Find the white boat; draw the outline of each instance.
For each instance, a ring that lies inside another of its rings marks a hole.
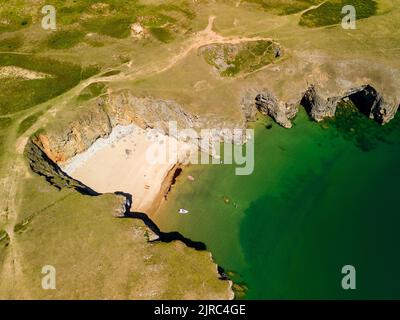
[[[189,211],[185,209],[181,208],[181,210],[180,208],[178,212],[181,214],[185,214],[189,213]]]

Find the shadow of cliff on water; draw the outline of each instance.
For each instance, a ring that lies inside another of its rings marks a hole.
[[[206,245],[202,242],[194,241],[184,237],[181,233],[177,232],[162,232],[158,226],[144,213],[140,212],[126,212],[124,217],[120,218],[130,218],[142,220],[148,228],[158,236],[158,239],[149,242],[158,241],[169,243],[173,241],[179,241],[183,242],[187,246],[197,250],[202,251],[207,249]]]

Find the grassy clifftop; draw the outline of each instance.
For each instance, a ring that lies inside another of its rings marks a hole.
[[[204,298],[227,297],[230,293],[227,283],[219,280],[215,268],[207,252],[190,249],[179,243],[148,243],[147,239],[151,234],[141,220],[113,217],[121,208],[121,199],[111,194],[92,197],[81,194],[73,188],[56,188],[30,170],[23,151],[31,135],[51,126],[59,128],[86,113],[97,97],[126,91],[135,96],[175,101],[190,114],[209,117],[208,126],[243,123],[242,97],[248,88],[268,88],[281,102],[299,101],[310,83],[317,83],[331,96],[349,87],[371,84],[393,103],[399,102],[400,56],[400,11],[395,0],[352,1],[360,11],[356,30],[344,30],[338,24],[342,1],[336,0],[322,0],[172,1],[151,0],[133,1],[108,0],[52,1],[57,10],[57,31],[43,30],[40,26],[42,1],[8,0],[0,5],[0,230],[4,230],[0,247],[0,298]],[[230,65],[225,78],[214,72],[217,65],[213,53],[205,59],[197,50],[205,46],[228,47],[234,45],[244,50],[222,53]],[[60,277],[56,291],[42,291],[40,287],[42,265],[54,265]],[[250,39],[275,39],[284,49],[282,58],[275,59],[276,52],[264,47],[240,47]],[[144,34],[131,29],[135,22]],[[66,181],[55,179],[62,187]]]
[[[293,14],[309,8],[310,6],[319,4],[323,2],[323,0],[265,0],[244,0],[244,2],[253,3],[258,5],[262,7],[266,11],[281,15]]]
[[[5,231],[0,231],[0,263],[10,263],[8,259],[13,259],[13,278],[7,276],[7,266],[3,265],[0,287],[0,299],[145,299],[232,299],[231,283],[219,279],[217,268],[207,251],[197,251],[178,241],[168,243],[160,242],[148,242],[157,238],[156,234],[148,228],[142,219],[133,215],[131,219],[124,217],[125,204],[126,198],[120,195],[108,194],[88,196],[82,193],[84,186],[54,169],[55,164],[29,142],[26,155],[35,173],[21,168],[26,174],[19,189],[18,204],[19,213],[12,232],[12,241]],[[41,283],[43,267],[49,265],[55,267],[57,283],[55,290],[43,290]]]
[[[234,76],[240,73],[246,73],[253,72],[271,63],[282,54],[278,45],[272,41],[260,40],[258,41],[250,41],[241,45],[221,44],[214,44],[200,48],[200,51],[203,55],[207,63],[214,67],[219,72],[221,76]]]
[[[357,19],[364,19],[372,16],[376,14],[378,9],[378,5],[376,1],[372,0],[330,0],[326,1],[319,6],[302,14],[299,24],[304,26],[311,27],[319,27],[333,25],[341,23],[343,16],[342,12],[342,8],[348,5],[352,5],[356,10],[356,15]]]

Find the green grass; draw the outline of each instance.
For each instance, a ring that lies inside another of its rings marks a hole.
[[[138,20],[145,26],[149,28],[159,28],[169,24],[169,32],[173,33],[173,30],[190,28],[189,23],[196,15],[189,1],[177,1],[173,3],[170,1],[150,3],[144,4],[136,0],[106,0],[102,1],[88,0],[73,1],[53,0],[51,4],[57,8],[57,25],[62,28],[68,26],[73,26],[86,32],[83,33],[92,32],[120,39],[130,36],[130,25]],[[10,0],[3,5],[3,10],[0,6],[0,21],[10,21],[10,24],[0,24],[0,32],[5,31],[14,31],[29,25],[33,17],[39,22],[42,17],[40,4],[30,4],[29,9],[24,5],[23,8],[26,13],[18,13],[18,9],[21,4],[18,0]],[[72,47],[82,40],[82,31],[63,31],[52,36],[49,40],[49,46],[58,49],[64,49]],[[165,39],[165,34],[159,37]]]
[[[77,98],[78,101],[86,101],[98,96],[102,93],[103,93],[106,86],[102,83],[92,83],[81,91],[81,92]]]
[[[116,38],[127,38],[130,34],[130,25],[136,20],[135,16],[114,16],[110,17],[95,17],[89,20],[83,24],[84,28],[88,31]]]
[[[0,266],[2,266],[3,260],[5,256],[6,250],[7,246],[8,247],[10,240],[9,236],[6,231],[2,230],[0,230]]]
[[[299,24],[303,26],[312,27],[319,27],[333,25],[341,23],[342,19],[344,16],[341,11],[345,5],[352,5],[356,8],[357,19],[363,19],[367,18],[376,14],[377,10],[377,2],[373,0],[330,0],[318,7],[318,8],[308,11],[302,15]]]
[[[159,40],[165,42],[171,41],[171,35],[172,31],[166,25],[173,26],[171,25],[179,26],[195,17],[194,12],[187,7],[184,3],[180,5],[163,4],[157,5],[142,5],[135,1],[129,2],[124,2],[108,1],[109,6],[108,11],[113,12],[113,15],[102,15],[94,14],[91,18],[86,21],[81,23],[84,28],[88,31],[116,38],[127,38],[130,34],[130,25],[135,22],[139,21],[150,30],[151,34]],[[171,16],[170,13],[180,16],[176,18]]]
[[[18,11],[12,6],[7,7],[3,2],[0,7],[0,20],[3,22],[0,22],[0,33],[7,32],[13,32],[28,27],[32,23],[32,19],[30,15],[16,12]]]
[[[4,247],[8,245],[9,241],[9,237],[6,231],[2,230],[0,230],[0,247]]]
[[[137,12],[133,12],[129,15],[120,14],[108,17],[94,17],[83,23],[83,26],[86,30],[115,38],[127,38],[130,34],[130,25],[137,22],[140,10]],[[178,22],[177,20],[163,13],[158,12],[155,8],[153,13],[150,9],[142,9],[144,16],[140,15],[141,23],[150,30],[151,34],[159,40],[163,42],[167,42],[172,38],[171,33],[165,25],[171,25]]]
[[[50,35],[46,41],[47,46],[52,49],[67,49],[71,48],[75,46],[81,42],[85,36],[85,33],[79,30],[65,30],[61,31],[57,31],[55,34]]]
[[[38,118],[44,114],[44,110],[37,112],[27,117],[23,120],[21,122],[18,127],[17,134],[20,135],[27,131],[37,120]]]
[[[179,13],[183,14],[186,18],[191,19],[195,19],[196,15],[195,11],[190,8],[187,2],[183,1],[180,1],[180,3],[176,4],[167,3],[161,4],[155,7],[159,11],[163,11],[172,13],[173,12]]]
[[[7,129],[12,123],[12,119],[9,117],[4,117],[0,118],[0,133],[3,130]]]
[[[2,39],[4,40],[0,40],[0,51],[15,51],[22,47],[24,41],[22,36],[11,36],[13,37],[9,37]]]
[[[115,219],[111,216],[114,211],[112,196],[96,199],[79,195],[72,190],[59,191],[31,172],[31,177],[21,175],[23,190],[17,193],[15,197],[23,196],[18,213],[17,239],[23,260],[24,275],[30,282],[21,289],[34,290],[35,285],[40,283],[40,267],[45,263],[54,263],[61,275],[67,274],[67,279],[60,277],[60,292],[32,292],[33,298],[54,294],[60,297],[104,297],[108,294],[121,293],[121,297],[133,298],[129,290],[143,280],[142,291],[150,287],[154,282],[158,291],[167,281],[166,287],[170,287],[172,294],[181,297],[188,288],[178,291],[174,274],[165,268],[160,268],[167,277],[144,271],[148,263],[157,271],[159,260],[173,264],[170,270],[178,269],[183,274],[182,264],[190,270],[200,265],[193,257],[193,265],[174,260],[173,256],[154,251],[155,244],[151,245],[151,254],[144,243],[142,251],[131,238],[140,228],[127,219]],[[117,57],[114,61],[112,55],[126,56],[140,69],[144,61],[143,76],[137,77],[132,72],[127,74],[132,77],[130,81],[112,81],[115,88],[123,85],[143,95],[148,93],[161,98],[175,99],[181,104],[199,114],[217,112],[233,119],[239,115],[238,104],[242,88],[258,84],[268,86],[275,92],[281,83],[283,91],[300,91],[296,83],[303,79],[304,71],[297,71],[297,66],[289,62],[283,69],[294,70],[288,83],[286,71],[272,73],[267,70],[246,78],[226,81],[210,72],[211,67],[205,64],[202,57],[193,52],[173,68],[160,74],[145,74],[147,62],[154,64],[154,68],[162,67],[167,57],[155,43],[135,43],[130,39],[118,40],[128,35],[129,29],[123,23],[120,29],[106,30],[107,22],[112,27],[116,22],[108,13],[114,10],[112,17],[121,18],[143,16],[142,25],[153,28],[165,28],[172,36],[176,37],[175,28],[188,20],[192,13],[167,8],[149,9],[143,8],[131,15],[139,6],[135,1],[97,1],[110,3],[110,8],[97,15],[91,10],[82,15],[82,10],[90,5],[89,1],[56,1],[56,6],[63,5],[65,10],[57,10],[60,29],[66,24],[83,32],[92,32],[85,27],[96,21],[99,34],[79,40],[89,42],[90,38],[105,44],[105,48],[78,47],[73,50],[41,52],[42,56],[78,61],[82,58],[103,63],[106,71],[120,63]],[[298,49],[298,39],[309,39],[313,48],[335,54],[351,58],[362,56],[359,50],[364,50],[368,57],[375,57],[374,53],[367,53],[372,46],[366,45],[364,49],[354,40],[356,51],[348,51],[340,32],[331,34],[332,40],[325,41],[326,35],[293,25],[300,16],[279,17],[266,14],[261,7],[245,5],[224,12],[217,10],[227,5],[216,2],[199,8],[199,16],[192,27],[200,30],[206,26],[208,14],[216,13],[215,30],[227,36],[268,36],[265,32],[273,29],[273,36],[283,41],[289,52]],[[54,78],[38,80],[38,87],[33,87],[34,81],[21,81],[19,87],[1,82],[0,103],[8,99],[5,104],[1,104],[1,113],[8,113],[23,109],[63,92],[88,73],[67,64],[60,67],[53,65],[48,69],[40,58],[17,57],[25,62],[13,60],[5,63],[22,64],[24,68],[50,73]],[[13,137],[29,128],[40,115],[32,110],[30,116],[17,114],[10,118],[0,118],[0,156],[3,156],[5,146],[2,141],[6,141],[8,158],[15,152]],[[264,42],[240,52],[236,57],[229,57],[233,66],[226,72],[227,76],[256,70],[271,61]],[[87,104],[75,104],[76,97],[69,94],[56,102],[67,101],[65,106],[59,106],[57,115],[50,125],[65,115],[66,120],[84,109]],[[310,5],[311,1],[292,1],[296,6],[284,6],[285,1],[280,1],[279,7],[264,9],[269,12],[283,14],[295,12]],[[36,39],[42,40],[43,35],[57,34],[49,32],[43,33],[35,27],[26,31],[24,51],[28,51]],[[82,91],[80,97],[85,100],[102,93],[102,89],[94,85]],[[204,78],[205,90],[197,93],[193,90],[193,84]],[[389,67],[394,51],[379,54]],[[88,289],[80,292],[78,285],[83,282],[90,284]],[[237,12],[238,26],[233,28],[233,11]],[[182,45],[176,41],[171,48],[172,52]],[[0,35],[1,39],[10,39],[14,34]],[[154,253],[151,258],[143,262],[138,260]],[[192,276],[201,278],[200,274],[191,271]],[[102,37],[107,33],[116,39]],[[146,82],[141,85],[136,85],[139,79]],[[371,36],[371,42],[380,37]],[[393,43],[387,48],[396,48]],[[17,42],[14,50],[19,50]],[[83,272],[70,272],[76,269]],[[82,105],[82,109],[74,108]],[[8,128],[12,125],[13,132]]]
[[[98,72],[97,66],[82,68],[81,66],[49,59],[45,58],[38,58],[30,56],[10,54],[0,54],[0,66],[15,66],[26,69],[46,73],[53,76],[42,79],[30,80],[8,78],[4,79],[0,82],[0,115],[11,114],[26,109],[55,97],[78,84],[81,80],[89,77]]]
[[[23,278],[7,290],[0,285],[0,298],[16,298],[26,293],[33,298],[58,299],[136,299],[141,298],[176,299],[191,298],[198,299],[207,297],[214,298],[225,298],[229,283],[217,279],[215,267],[210,261],[209,252],[190,249],[180,242],[164,243],[148,243],[146,236],[150,232],[141,220],[133,219],[122,219],[114,217],[122,203],[122,199],[112,194],[106,194],[96,197],[84,196],[70,189],[59,191],[47,183],[42,177],[33,174],[22,182],[21,192],[18,196],[24,216],[20,218],[15,229],[15,238],[19,245],[20,260],[23,270]],[[57,270],[57,290],[42,290],[40,284],[42,266],[48,264],[55,266]],[[80,287],[84,281],[85,291]]]
[[[254,3],[259,5],[265,10],[275,14],[282,15],[287,15],[297,13],[302,11],[308,8],[313,5],[320,4],[323,0],[245,0],[242,2]]]
[[[64,25],[69,25],[79,23],[81,16],[87,12],[88,12],[88,1],[81,1],[75,2],[72,6],[65,1],[55,1],[54,5],[57,9],[57,23]]]
[[[167,28],[157,27],[151,27],[149,29],[152,35],[158,40],[164,43],[167,43],[173,40],[173,37],[169,30]]]
[[[149,16],[148,19],[145,19],[144,24],[147,27],[161,27],[167,24],[172,24],[177,22],[177,20],[167,15],[160,13],[162,14],[158,14],[155,16]]]
[[[122,71],[118,70],[112,70],[108,71],[101,75],[103,77],[107,77],[119,74]]]
[[[2,117],[4,118],[0,118],[0,162],[2,161],[4,156],[7,152],[6,147],[6,143],[8,131],[9,127],[12,125],[13,121],[11,118],[7,117]]]
[[[98,48],[106,46],[105,45],[105,43],[98,40],[87,38],[85,39],[85,43],[86,43],[91,46],[94,47]]]
[[[278,48],[276,44],[270,41],[266,41],[260,40],[261,41],[248,42],[245,44],[240,46],[221,44],[212,45],[201,49],[204,57],[207,63],[215,67],[219,72],[221,76],[230,77],[237,75],[240,73],[246,73],[255,71],[266,65],[267,65],[274,61],[277,48]],[[225,64],[220,64],[222,59]]]

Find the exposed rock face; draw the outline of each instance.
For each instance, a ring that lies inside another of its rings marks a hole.
[[[216,43],[203,46],[199,49],[199,53],[202,54],[206,62],[212,66],[222,76],[235,76],[241,73],[248,73],[253,72],[271,63],[283,55],[281,47],[277,42],[270,40],[256,40],[239,43]]]
[[[337,96],[325,98],[319,91],[318,93],[316,86],[311,85],[305,93],[301,102],[311,117],[316,121],[321,121],[327,117],[332,117],[335,115],[337,106],[339,102],[347,99],[353,102],[360,112],[381,124],[387,124],[395,115],[399,106],[397,103],[387,103],[378,91],[368,84],[357,88],[351,89],[341,96]]]
[[[291,128],[292,126],[290,119],[294,118],[298,110],[296,104],[287,103],[283,103],[277,100],[275,96],[266,89],[259,91],[252,89],[253,90],[248,90],[242,100],[242,109],[244,113],[245,117],[248,121],[254,120],[257,109],[262,113],[270,116],[279,124],[286,128]]]
[[[108,136],[112,129],[110,118],[108,114],[100,101],[98,101],[89,108],[79,112],[79,118],[73,121],[66,126],[57,128],[56,132],[43,135],[39,135],[38,139],[46,154],[51,160],[57,163],[66,161],[73,156],[84,151],[100,137]]]
[[[325,118],[329,117],[333,117],[335,114],[338,102],[341,100],[339,97],[335,97],[327,98],[321,96],[317,91],[315,86],[311,85],[305,93],[301,102],[301,105],[303,105],[310,116],[316,121],[321,121]]]
[[[83,276],[91,285],[81,292],[75,277],[64,278],[61,290],[36,290],[35,282],[37,277],[33,274],[23,275],[30,296],[43,299],[131,299],[234,299],[231,280],[221,282],[218,267],[205,247],[194,247],[200,244],[185,238],[177,232],[163,233],[157,227],[145,214],[130,212],[131,196],[120,192],[113,194],[95,194],[96,197],[78,196],[71,192],[73,198],[67,207],[59,203],[57,209],[45,207],[15,225],[16,231],[27,227],[32,234],[28,238],[26,233],[18,233],[18,240],[22,242],[24,248],[30,248],[29,252],[35,256],[44,255],[36,260],[32,260],[33,269],[38,269],[47,258],[52,256],[52,261],[62,268],[61,272],[66,275],[72,266],[77,267]],[[31,139],[25,151],[32,169],[57,188],[73,188],[81,192],[88,189],[85,186],[65,175]],[[42,244],[41,237],[63,244],[63,248],[59,251]],[[9,245],[10,239],[5,231],[0,230],[0,248]],[[12,286],[11,290],[1,290],[0,297],[4,298],[14,294],[20,296],[20,291]],[[89,231],[91,240],[82,248],[78,248],[80,239],[85,239]],[[133,218],[130,223],[116,223],[112,219],[125,218]],[[49,225],[49,220],[63,221],[61,229],[54,222]],[[54,204],[53,193],[49,193],[48,201]],[[119,276],[108,279],[110,270]],[[0,263],[4,257],[0,250]],[[61,220],[56,220],[61,216],[68,217]],[[106,281],[96,281],[100,277]],[[111,250],[115,255],[109,257]],[[72,204],[76,210],[70,210]],[[96,249],[93,256],[93,244]],[[25,241],[31,245],[26,247]],[[77,255],[82,258],[76,260]],[[134,277],[135,281],[129,282]]]
[[[26,146],[25,151],[30,167],[32,171],[44,177],[49,183],[55,187],[60,190],[63,188],[72,188],[83,194],[92,195],[97,195],[97,193],[88,187],[64,173],[46,154],[39,145],[40,145],[40,141],[29,140]]]
[[[262,113],[267,114],[273,118],[274,118],[276,122],[286,128],[291,128],[292,124],[290,120],[295,116],[297,112],[297,108],[295,106],[281,103],[268,91],[264,91],[256,96],[256,106]]]
[[[214,146],[222,141],[232,141],[236,143],[241,143],[245,142],[244,134],[240,135],[229,135],[225,133],[234,129],[245,129],[245,122],[231,122],[208,115],[200,117],[187,111],[179,104],[172,100],[164,100],[151,97],[138,97],[128,90],[122,90],[96,99],[81,107],[77,107],[72,117],[55,124],[43,134],[39,134],[37,142],[49,158],[56,163],[61,164],[67,161],[74,156],[88,149],[97,139],[107,137],[116,125],[125,125],[134,124],[144,129],[150,128],[159,130],[162,134],[174,136],[179,140],[186,141],[185,132],[179,130],[193,129],[201,138],[197,142],[200,149],[213,155]],[[209,129],[208,135],[201,132],[202,129]],[[171,124],[173,131],[169,133]]]
[[[246,94],[242,97],[241,106],[242,112],[244,116],[246,121],[253,121],[257,118],[256,117],[257,110],[255,97],[256,98],[259,92],[255,89],[249,89],[244,93]]]
[[[83,194],[96,196],[96,201],[102,201],[112,196],[114,205],[109,205],[109,200],[103,202],[109,210],[91,204],[92,197],[84,197],[78,198],[74,212],[79,212],[79,216],[63,221],[67,227],[49,231],[48,227],[43,230],[31,229],[41,235],[50,232],[44,237],[49,237],[55,241],[67,241],[66,249],[76,248],[71,239],[82,237],[82,231],[86,227],[76,228],[76,221],[82,222],[83,226],[93,224],[87,222],[95,219],[95,227],[90,229],[91,237],[103,237],[107,229],[107,243],[123,243],[124,247],[119,246],[120,253],[126,255],[125,263],[128,269],[126,274],[122,273],[123,268],[117,258],[106,264],[112,271],[121,268],[120,272],[121,281],[114,283],[114,279],[94,285],[82,294],[83,298],[93,297],[104,298],[126,298],[138,297],[146,299],[233,299],[232,280],[222,281],[217,266],[203,244],[192,241],[175,232],[167,233],[161,232],[157,227],[145,214],[131,212],[132,197],[122,192],[117,192],[113,195],[107,194],[98,194],[86,186],[65,174],[46,154],[42,148],[41,142],[33,138],[28,141],[25,151],[31,169],[36,173],[45,177],[48,182],[59,189],[71,188]],[[81,263],[79,267],[83,274],[90,278],[92,274],[97,265],[96,274],[107,274],[99,266],[105,259],[92,259],[86,262],[68,259],[74,254],[66,254],[63,250],[62,256],[56,255],[54,259],[62,259],[60,265],[74,265]],[[118,225],[114,227],[104,219],[104,215],[109,215],[110,207],[113,218],[134,218],[129,226]],[[49,293],[45,298],[61,299],[70,298],[71,290],[40,291],[39,295]],[[0,229],[0,247],[8,245],[9,235]],[[126,285],[133,275],[144,281]],[[165,259],[147,262],[153,255],[165,257]],[[57,214],[67,214],[70,207],[65,210],[61,204]],[[73,288],[76,283],[74,278],[69,280],[73,283],[69,283],[64,287]],[[176,260],[183,266],[181,270],[176,269]],[[32,246],[39,251],[40,243]],[[37,215],[35,219],[42,219],[44,215]],[[90,253],[91,247],[85,246],[86,250]],[[192,268],[197,270],[194,277]],[[22,226],[25,220],[15,227]],[[121,232],[127,235],[121,237]],[[31,291],[36,296],[37,292]],[[108,285],[107,290],[103,288]]]
[[[177,122],[177,126],[180,128],[190,128],[194,127],[198,117],[187,112],[177,103],[175,101],[169,100],[156,99],[151,97],[136,97],[129,91],[124,91],[107,96],[106,100],[99,102],[105,105],[110,118],[111,126],[113,127],[117,124],[126,125],[131,123],[135,123],[143,128],[149,127],[158,129],[165,133],[168,133],[168,122],[172,120]]]
[[[135,23],[130,26],[131,30],[131,36],[136,39],[141,39],[145,37],[145,30],[143,26],[139,23]]]
[[[5,230],[0,230],[0,247],[4,247],[8,246],[10,240],[9,236]]]
[[[385,124],[393,119],[400,105],[392,103],[392,104],[386,102],[379,92],[370,85],[366,85],[359,88],[353,89],[346,93],[346,97],[348,97],[362,113],[381,124]]]
[[[389,104],[378,91],[370,85],[366,85],[349,90],[342,94],[335,96],[325,96],[320,88],[311,84],[302,97],[301,101],[285,102],[280,101],[269,91],[265,89],[262,90],[252,89],[247,90],[242,99],[241,104],[243,115],[247,121],[254,121],[256,116],[257,109],[262,113],[270,116],[279,124],[286,128],[291,128],[292,125],[290,120],[296,116],[298,110],[297,106],[302,105],[313,120],[318,122],[330,117],[334,117],[339,103],[345,100],[350,100],[358,109],[362,113],[381,124],[386,124],[394,117],[399,107],[398,102],[391,101]]]
[[[175,101],[158,99],[151,97],[137,97],[127,89],[94,99],[74,113],[74,116],[48,132],[38,136],[38,143],[49,158],[56,163],[63,163],[77,154],[87,150],[98,138],[108,136],[116,125],[127,125],[133,123],[144,129],[149,128],[155,128],[165,134],[169,134],[169,121],[175,121],[178,129],[196,129],[209,128],[214,130],[207,139],[201,141],[200,148],[205,151],[213,149],[213,145],[227,138],[223,133],[224,129],[231,127],[243,129],[244,125],[231,123],[229,127],[220,119],[201,117],[191,114]],[[242,111],[246,120],[251,121],[255,120],[257,110],[264,114],[272,117],[277,123],[286,128],[292,128],[291,120],[297,113],[299,104],[303,105],[313,120],[320,121],[327,117],[333,117],[339,102],[345,99],[350,99],[362,113],[382,124],[389,122],[394,116],[398,108],[398,103],[388,103],[373,87],[368,85],[349,90],[343,94],[330,97],[326,97],[317,86],[311,85],[301,99],[287,102],[280,101],[273,93],[266,89],[253,89],[247,90],[241,101]],[[240,143],[246,141],[234,141]]]
[[[156,99],[150,97],[142,98],[134,96],[128,91],[124,91],[116,94],[112,94],[106,97],[99,98],[83,108],[70,123],[66,123],[55,130],[39,136],[38,141],[48,157],[53,161],[57,163],[61,163],[84,151],[95,142],[98,138],[108,136],[116,125],[127,125],[133,123],[144,129],[149,128],[155,128],[168,135],[168,122],[172,120],[176,122],[178,128],[192,128],[196,126],[197,117],[185,111],[180,105],[173,101]]]

